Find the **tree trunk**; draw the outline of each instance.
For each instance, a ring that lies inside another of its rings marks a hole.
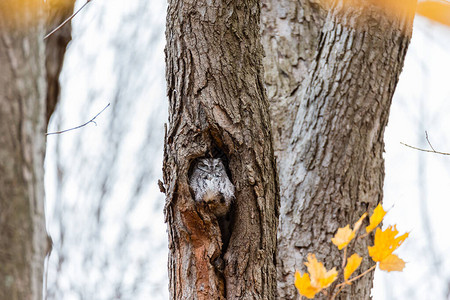
[[[278,194],[267,100],[262,75],[262,53],[259,22],[260,15],[259,0],[216,2],[185,0],[170,0],[167,18],[166,74],[169,100],[169,126],[165,141],[164,165],[163,169],[166,195],[166,218],[168,225],[170,254],[169,259],[170,292],[172,299],[274,299],[276,295],[276,273],[275,266],[276,232],[278,216]],[[200,203],[194,201],[188,184],[189,172],[195,159],[208,156],[223,157],[236,189],[236,197],[231,211],[230,238],[222,234],[217,218]]]
[[[0,267],[0,299],[22,300],[27,299],[41,299],[45,255],[51,250],[51,241],[46,235],[44,208],[44,174],[45,134],[47,123],[59,97],[59,84],[58,80],[67,43],[70,39],[70,24],[53,35],[44,43],[43,39],[45,31],[55,27],[72,13],[74,1],[61,1],[57,0],[47,1],[47,17],[44,8],[44,2],[31,0],[3,0],[0,5],[0,37],[2,44],[0,48],[0,65],[3,71],[0,80],[0,187]],[[46,85],[46,73],[49,84]]]
[[[43,166],[45,146],[45,95],[44,42],[43,3],[35,1],[2,0],[0,6],[0,37],[2,45],[0,49],[0,65],[2,69],[0,77],[0,234],[0,299],[22,300],[27,299],[40,299],[42,295],[42,284],[43,264],[47,246],[47,239],[44,215],[44,171]]]
[[[411,35],[413,15],[415,4],[414,0],[400,2],[404,7],[402,12],[395,7],[381,7],[367,1],[346,1],[347,6],[337,0],[322,22],[320,10],[313,2],[302,1],[302,7],[295,1],[266,1],[263,17],[264,25],[264,45],[267,55],[265,62],[265,78],[270,97],[273,131],[277,133],[275,144],[280,184],[281,204],[278,237],[278,293],[280,299],[296,299],[298,294],[293,284],[295,269],[305,271],[304,263],[307,253],[315,253],[319,260],[325,261],[328,268],[341,265],[341,255],[329,241],[338,228],[354,222],[364,212],[375,207],[382,199],[383,192],[384,168],[383,152],[384,148],[383,134],[388,118],[391,101],[401,70]],[[340,295],[339,299],[369,299],[372,285],[373,273],[357,281]],[[366,254],[368,243],[358,243],[357,252]],[[371,262],[365,258],[360,270],[367,269]],[[296,10],[285,8],[295,6]],[[283,35],[277,37],[275,32]],[[312,26],[318,26],[318,31]]]

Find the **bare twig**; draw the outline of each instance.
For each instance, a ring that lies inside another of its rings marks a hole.
[[[110,106],[110,103],[107,103],[109,104],[105,107],[90,120],[87,122],[81,125],[68,129],[60,131],[48,133],[46,133],[47,137],[49,135],[61,134],[70,131],[78,129],[83,127],[89,124],[90,123],[94,123],[96,126],[97,124],[94,120],[104,111]]]
[[[436,151],[434,150],[430,150],[419,148],[406,144],[402,142],[399,142],[403,145],[413,149],[425,152],[433,153],[443,155],[450,155],[450,153]]]
[[[44,37],[44,40],[51,36],[52,35],[61,28],[78,14],[88,3],[92,1],[93,0],[86,0],[86,1],[79,9],[63,22],[53,30]]]
[[[427,131],[425,131],[426,139],[429,145],[434,152],[436,152],[436,151],[433,147],[430,141],[429,140]]]
[[[429,139],[427,131],[425,131],[426,139],[429,146],[430,146],[432,150],[429,150],[416,147],[406,144],[402,142],[399,143],[410,148],[424,152],[435,153],[435,154],[446,155],[450,155],[450,153],[436,151],[432,145]]]

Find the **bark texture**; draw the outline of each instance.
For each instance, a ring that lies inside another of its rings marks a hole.
[[[301,84],[308,75],[308,70],[315,56],[320,35],[326,15],[326,10],[319,5],[320,1],[308,0],[262,0],[262,41],[265,52],[264,62],[265,81],[270,107],[275,155],[281,158],[282,154],[286,149],[286,145],[290,143],[295,116],[300,102],[299,97]]]
[[[362,213],[375,207],[383,198],[384,163],[383,156],[384,146],[383,135],[388,119],[390,104],[400,74],[411,35],[415,1],[401,1],[404,11],[378,5],[383,1],[344,1],[334,1],[334,6],[330,7],[326,15],[310,13],[314,6],[305,2],[305,6],[298,6],[296,1],[267,1],[263,15],[264,25],[264,45],[267,55],[265,62],[266,73],[265,78],[271,100],[271,111],[273,118],[273,131],[277,131],[276,152],[280,184],[281,204],[278,237],[278,287],[280,299],[296,299],[298,294],[293,284],[295,270],[305,271],[304,262],[308,253],[314,253],[328,268],[340,265],[341,255],[329,241],[339,227],[355,222]],[[339,299],[369,299],[373,276],[366,276],[340,294]],[[291,32],[285,30],[287,19],[296,19],[276,5],[288,2],[297,8],[295,12],[310,22],[289,25]],[[310,45],[309,53],[315,52],[313,60],[298,46],[295,51],[282,55],[286,45],[302,45]],[[358,253],[366,253],[367,243],[362,242],[356,245]],[[271,32],[288,32],[283,40]],[[366,270],[371,263],[365,259],[360,270]],[[310,26],[321,26],[319,35]],[[293,34],[295,26],[300,26],[299,34]],[[305,57],[304,63],[297,57]],[[318,43],[311,42],[316,36]],[[307,74],[301,73],[308,68]]]
[[[36,1],[1,0],[0,5],[0,64],[1,68],[0,79],[0,212],[0,299],[22,300],[42,299],[42,280],[44,260],[47,247],[47,239],[44,215],[44,174],[43,165],[45,146],[45,93],[44,42],[43,3]]]
[[[262,47],[260,43],[260,9],[258,0],[211,1],[171,0],[168,8],[166,38],[166,73],[169,101],[169,127],[166,133],[163,174],[166,197],[166,217],[168,225],[170,254],[169,259],[170,292],[172,299],[274,299],[276,295],[276,273],[275,264],[276,234],[279,200],[267,99],[265,94],[262,70]],[[201,157],[223,155],[236,189],[236,197],[231,213],[232,221],[230,225],[231,237],[229,241],[223,241],[216,217],[201,205],[195,203],[188,185],[188,173],[194,159]]]
[[[60,89],[59,76],[62,69],[64,57],[67,45],[71,39],[71,22],[69,22],[45,40],[46,45],[45,54],[46,60],[45,64],[46,68],[47,87],[46,106],[46,119],[48,124],[51,116],[54,111],[60,95]],[[47,32],[49,32],[64,22],[73,12],[75,1],[73,0],[48,0],[46,5],[47,11]]]

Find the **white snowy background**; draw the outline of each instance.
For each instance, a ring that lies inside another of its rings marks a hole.
[[[73,21],[73,39],[68,48],[61,77],[62,87],[61,100],[49,126],[49,132],[73,127],[88,121],[107,105],[112,104],[96,120],[97,126],[90,124],[79,130],[48,137],[46,161],[47,225],[54,242],[54,250],[48,263],[47,298],[53,300],[168,299],[166,226],[163,219],[163,197],[157,186],[157,180],[162,178],[163,125],[167,118],[167,104],[165,95],[164,44],[166,2],[162,0],[94,0]],[[425,130],[436,151],[450,152],[450,29],[416,16],[414,32],[404,68],[392,105],[390,119],[386,134],[386,173],[384,207],[390,210],[384,224],[396,224],[400,232],[410,231],[410,236],[397,253],[408,262],[404,272],[377,272],[373,291],[374,299],[450,299],[450,161],[450,157],[417,151],[403,146],[400,142],[429,149],[425,136]],[[77,8],[85,3],[78,1]]]

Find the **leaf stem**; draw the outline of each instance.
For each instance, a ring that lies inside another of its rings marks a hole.
[[[345,286],[350,284],[352,282],[362,277],[372,271],[376,268],[377,264],[376,264],[361,274],[349,280],[339,284],[335,287],[339,287],[338,291],[332,296],[331,300],[334,300],[337,296],[342,290]]]
[[[372,271],[376,268],[377,264],[374,265],[370,268],[361,274],[349,280],[337,285],[337,287],[339,287],[345,285],[354,281],[362,277],[368,273]]]

